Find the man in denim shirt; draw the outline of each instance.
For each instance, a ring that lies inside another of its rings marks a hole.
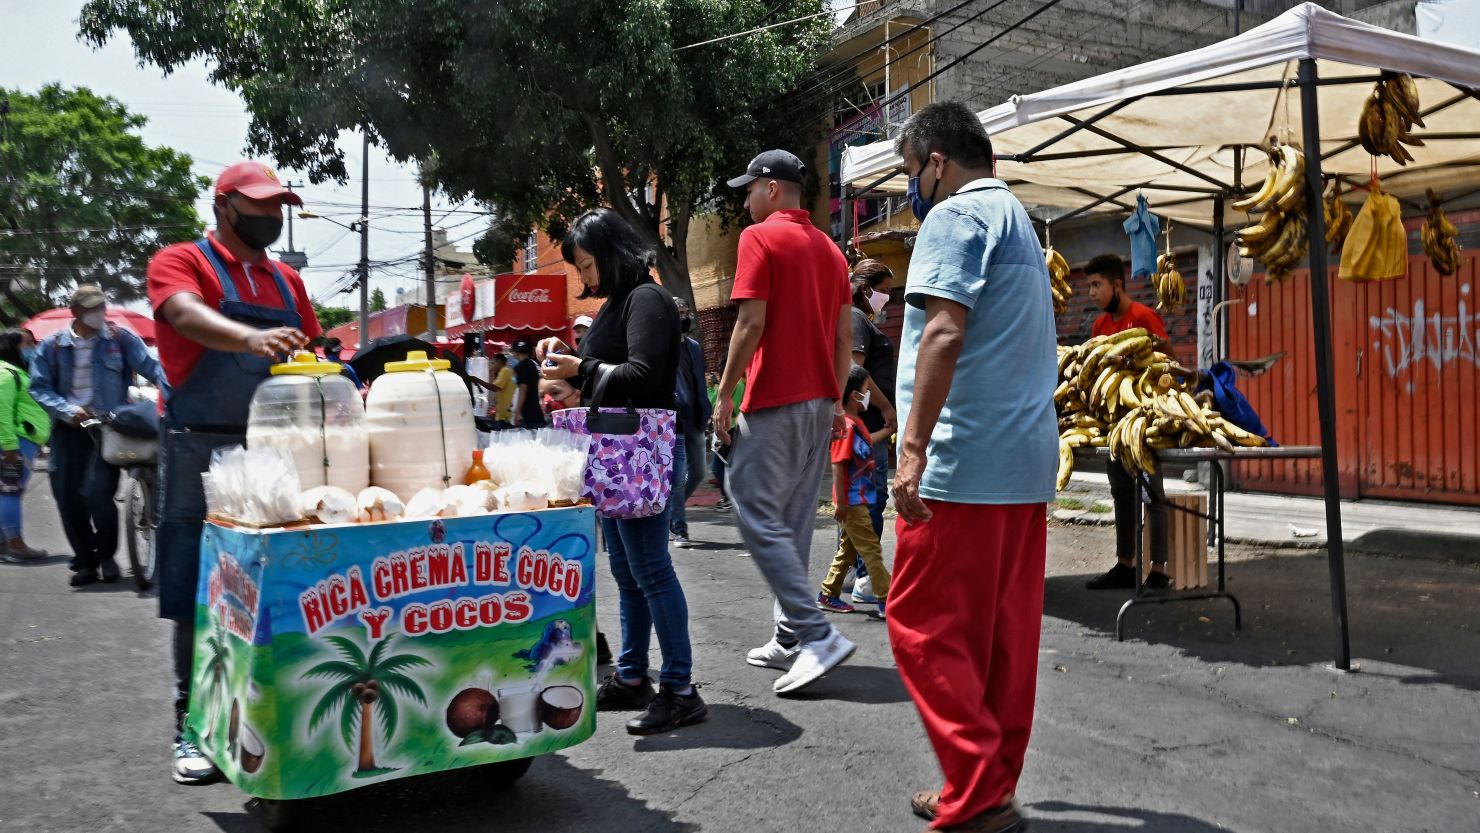
[[[110,325],[105,318],[106,298],[97,284],[78,285],[70,300],[73,323],[40,343],[31,364],[31,396],[53,417],[49,478],[65,534],[73,551],[71,587],[80,587],[100,581],[117,582],[121,571],[114,559],[118,540],[118,511],[113,499],[118,485],[118,469],[105,463],[92,433],[80,426],[88,420],[110,413],[128,402],[128,387],[134,374],[141,375],[164,391],[168,390],[159,365],[136,333]]]

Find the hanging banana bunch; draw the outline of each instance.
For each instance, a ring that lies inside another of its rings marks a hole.
[[[1442,202],[1431,188],[1426,190],[1430,205],[1428,215],[1420,231],[1424,251],[1437,271],[1442,275],[1447,276],[1455,274],[1460,268],[1462,256],[1457,240],[1458,229],[1451,223],[1441,208]]]
[[[1237,232],[1240,256],[1260,259],[1266,267],[1266,284],[1286,280],[1306,255],[1308,246],[1304,173],[1305,161],[1303,153],[1293,145],[1283,144],[1271,154],[1271,163],[1262,187],[1256,194],[1232,204],[1233,209],[1248,212],[1265,212],[1259,222]]]
[[[1373,93],[1364,103],[1358,122],[1358,138],[1364,150],[1375,156],[1389,156],[1403,166],[1414,159],[1406,146],[1422,147],[1425,143],[1409,134],[1413,127],[1427,127],[1422,119],[1417,87],[1412,77],[1406,74],[1384,73],[1384,77],[1376,83]]]
[[[1073,290],[1067,280],[1070,270],[1069,265],[1063,256],[1050,245],[1045,251],[1046,264],[1049,274],[1055,314],[1061,314],[1068,310],[1068,300],[1072,295]]]
[[[1169,220],[1166,231],[1166,252],[1158,257],[1156,273],[1152,276],[1158,299],[1157,309],[1168,314],[1180,312],[1186,301],[1187,287],[1182,275],[1175,268],[1175,257],[1171,248],[1171,224]]]
[[[1344,242],[1354,220],[1354,216],[1346,205],[1340,198],[1340,182],[1333,180],[1332,190],[1324,202],[1324,210],[1326,233],[1326,241],[1333,256],[1339,256]]]
[[[1094,338],[1078,346],[1057,348],[1060,383],[1054,393],[1060,428],[1058,490],[1063,490],[1072,476],[1075,447],[1110,447],[1113,457],[1140,471],[1155,472],[1153,448],[1263,446],[1264,440],[1223,421],[1220,415],[1210,409],[1211,398],[1195,399],[1187,386],[1196,375],[1156,348],[1153,339],[1144,328],[1134,328],[1116,334]]]

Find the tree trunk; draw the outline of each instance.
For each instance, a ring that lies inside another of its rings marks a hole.
[[[372,744],[373,724],[372,703],[361,700],[360,706],[361,710],[360,731],[357,772],[362,772],[376,769]]]

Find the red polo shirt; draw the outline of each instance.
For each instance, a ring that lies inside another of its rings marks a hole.
[[[812,224],[809,212],[798,208],[777,211],[763,222],[747,227],[741,234],[732,300],[766,300],[766,321],[761,340],[747,372],[747,385],[741,411],[748,412],[810,400],[839,398],[834,360],[839,316],[852,301],[846,260],[836,244]]]
[[[1145,328],[1150,334],[1165,340],[1167,335],[1163,320],[1155,310],[1139,302],[1131,301],[1128,309],[1122,317],[1116,319],[1107,311],[1097,318],[1092,327],[1092,335],[1096,337],[1113,334],[1137,327]]]
[[[176,331],[159,311],[165,301],[181,292],[196,294],[211,308],[216,309],[225,295],[209,261],[193,242],[172,244],[158,252],[151,261],[147,271],[147,295],[155,313],[157,346],[166,376],[172,386],[180,386],[204,355],[205,347]],[[283,309],[290,303],[296,305],[301,319],[300,328],[309,339],[317,338],[322,332],[303,281],[296,271],[280,262],[275,262],[294,298],[282,299],[265,255],[257,263],[247,264],[240,261],[208,232],[207,238],[234,280],[242,302]]]

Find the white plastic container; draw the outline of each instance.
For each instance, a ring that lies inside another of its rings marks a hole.
[[[247,431],[248,448],[281,447],[293,458],[303,491],[320,486],[334,486],[355,494],[369,484],[369,443],[364,409],[358,389],[341,371],[339,364],[319,361],[313,353],[299,351],[291,360],[271,367],[272,376],[259,385],[251,402]]]
[[[477,442],[471,400],[463,380],[448,370],[450,362],[438,359],[429,360],[424,352],[414,350],[405,361],[387,363],[384,373],[373,382],[366,402],[372,485],[388,489],[407,502],[424,487],[440,489],[462,482]]]

